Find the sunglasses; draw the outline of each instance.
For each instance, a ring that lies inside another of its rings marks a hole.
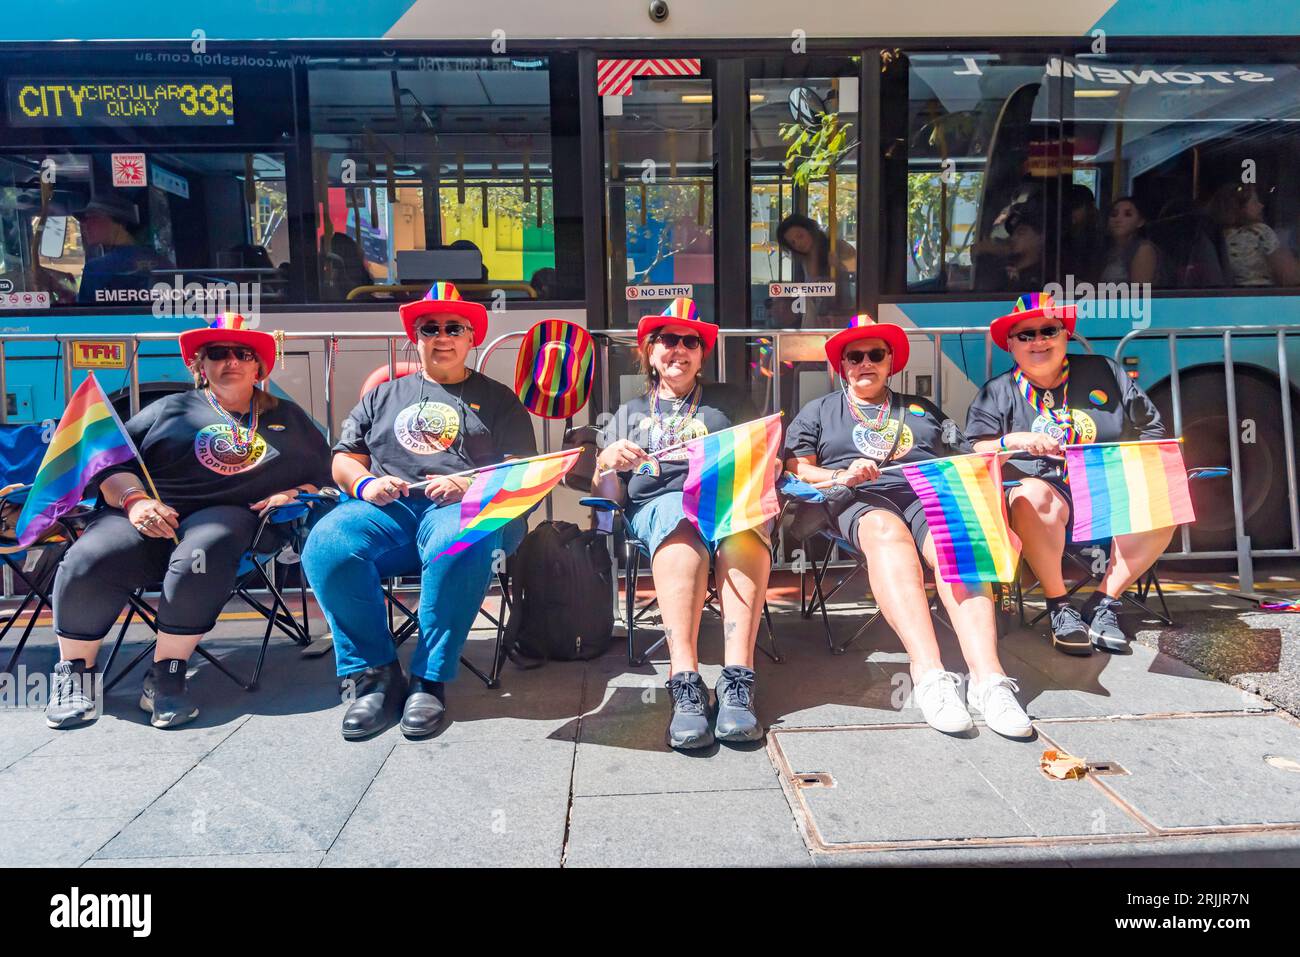
[[[692,334],[681,335],[673,333],[659,333],[652,336],[652,341],[659,342],[669,349],[676,348],[679,344],[689,350],[693,350],[702,346],[703,341],[700,336]]]
[[[427,323],[418,327],[418,336],[422,338],[432,338],[440,334],[454,338],[458,338],[467,333],[467,327],[458,323],[448,323],[444,325],[433,323]]]
[[[851,365],[856,365],[861,363],[865,358],[873,364],[881,364],[890,354],[888,350],[884,348],[874,348],[866,351],[856,350],[847,351],[843,353],[843,358]]]
[[[1040,337],[1046,340],[1050,340],[1054,339],[1065,330],[1059,325],[1030,330],[1024,330],[1013,335],[1012,337],[1022,343],[1031,343]]]
[[[256,351],[252,348],[240,346],[229,346],[220,345],[206,347],[204,354],[206,359],[219,362],[224,361],[232,356],[239,361],[246,362],[254,361],[257,357]]]

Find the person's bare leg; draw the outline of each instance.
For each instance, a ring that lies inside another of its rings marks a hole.
[[[670,676],[683,671],[698,671],[698,635],[701,615],[707,588],[708,554],[693,527],[683,521],[659,547],[652,558],[652,574],[670,655]]]
[[[1174,527],[1118,536],[1113,541],[1110,564],[1097,590],[1112,598],[1117,598],[1151,567],[1168,546],[1175,531]]]
[[[72,639],[59,636],[58,641],[61,660],[70,661],[80,660],[84,661],[87,668],[92,667],[95,663],[102,641],[92,641]]]
[[[175,635],[159,632],[153,660],[156,662],[165,660],[178,659],[188,661],[199,644],[203,636],[193,635]]]
[[[936,570],[935,578],[936,590],[948,613],[970,672],[971,681],[979,681],[992,674],[1005,674],[997,653],[996,617],[990,586],[945,582]],[[923,547],[923,555],[930,568],[937,568],[937,558],[932,536],[927,534]]]
[[[911,532],[899,516],[879,508],[867,513],[858,521],[857,530],[859,546],[866,558],[871,593],[887,621],[899,637],[909,657],[912,677],[915,682],[930,670],[943,667],[930,613],[921,566]]]
[[[767,545],[751,530],[726,537],[718,546],[715,575],[722,612],[725,643],[724,665],[740,665],[753,670],[755,640],[765,598],[771,565],[771,554]]]
[[[1035,478],[1026,478],[1009,493],[1009,517],[1011,526],[1022,541],[1022,555],[1040,582],[1046,596],[1058,598],[1067,592],[1062,569],[1069,509],[1061,495],[1047,483]]]

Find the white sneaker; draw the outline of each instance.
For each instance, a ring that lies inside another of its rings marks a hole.
[[[967,702],[972,709],[981,712],[988,727],[1004,736],[1016,738],[1030,737],[1033,733],[1033,727],[1028,716],[1014,695],[1019,689],[1015,680],[1004,675],[992,675],[981,682],[971,681],[968,687]]]
[[[973,727],[973,722],[957,691],[959,675],[936,668],[926,673],[915,686],[912,699],[922,711],[926,722],[940,732],[953,733],[967,731]]]

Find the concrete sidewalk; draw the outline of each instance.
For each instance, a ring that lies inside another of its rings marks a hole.
[[[1003,639],[1000,654],[1039,730],[1032,742],[1007,741],[981,726],[964,738],[928,730],[908,701],[907,667],[896,639],[882,623],[841,657],[828,653],[820,626],[788,608],[776,612],[783,663],[758,660],[757,707],[772,730],[764,744],[685,755],[666,750],[666,663],[630,669],[618,642],[604,658],[521,671],[508,664],[496,691],[464,672],[449,693],[450,722],[436,739],[410,743],[394,729],[361,744],[342,741],[332,656],[306,661],[288,641],[274,640],[259,690],[245,694],[203,662],[191,680],[202,713],[195,724],[167,732],[152,729],[137,706],[140,671],[111,692],[97,724],[73,731],[50,731],[38,710],[0,710],[0,865],[171,866],[534,865],[538,866],[1040,864],[1079,866],[1133,863],[1175,865],[1300,865],[1300,724],[1264,699],[1192,668],[1168,652],[1194,649],[1203,666],[1258,689],[1300,669],[1300,615],[1244,615],[1188,601],[1176,613],[1195,627],[1143,635],[1130,655],[1071,658],[1053,651],[1041,632],[1020,630]],[[243,673],[255,661],[257,621],[225,621],[207,646]],[[1079,781],[1051,781],[1038,770],[1039,755],[1054,746],[1116,771]],[[48,670],[55,657],[49,629],[42,629],[20,661],[29,673]],[[703,675],[711,686],[719,674],[720,629],[706,620]],[[833,609],[837,634],[851,635],[864,610],[851,604]],[[491,643],[479,632],[468,653],[480,663],[490,657]],[[965,671],[954,641],[946,639],[943,658],[952,671]]]

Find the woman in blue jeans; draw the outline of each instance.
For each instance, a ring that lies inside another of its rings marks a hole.
[[[344,739],[363,739],[383,730],[400,711],[402,732],[413,739],[433,735],[445,715],[445,683],[456,677],[460,653],[489,586],[496,557],[516,549],[527,523],[523,518],[454,556],[434,560],[454,541],[460,529],[459,503],[471,479],[454,473],[536,453],[530,417],[511,390],[466,367],[467,356],[487,335],[487,314],[483,305],[463,301],[451,283],[436,283],[424,299],[399,308],[407,335],[418,351],[421,372],[384,383],[362,397],[343,424],[341,440],[334,446],[333,479],[349,496],[312,530],[302,557],[303,566],[333,633],[337,670],[351,699],[341,725]],[[418,645],[411,657],[409,683],[398,662],[388,623],[380,579],[421,569]],[[413,492],[411,484],[428,479],[430,484]]]

